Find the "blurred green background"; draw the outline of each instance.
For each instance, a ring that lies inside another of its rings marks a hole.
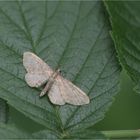
[[[133,87],[134,87],[133,83],[125,71],[122,71],[120,80],[121,84],[121,89],[119,93],[117,94],[113,103],[109,110],[106,114],[104,119],[95,125],[94,124],[93,129],[100,130],[109,130],[132,129],[139,129],[140,125],[140,94],[138,94],[133,91]],[[19,128],[24,129],[27,131],[32,132],[36,131],[43,128],[42,126],[37,124],[31,120],[15,110],[14,108],[10,108],[10,113],[11,115],[10,120],[11,124],[13,121]]]

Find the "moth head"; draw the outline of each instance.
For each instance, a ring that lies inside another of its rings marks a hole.
[[[57,72],[59,73],[63,72],[59,69],[57,69]]]

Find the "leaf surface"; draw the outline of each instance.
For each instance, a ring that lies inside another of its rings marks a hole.
[[[121,68],[116,58],[116,53],[109,34],[110,26],[107,19],[102,2],[98,1],[92,1],[86,2],[82,1],[66,2],[52,2],[48,1],[36,2],[26,1],[18,2],[12,1],[14,2],[0,2],[0,78],[0,97],[8,101],[8,103],[21,112],[35,121],[45,126],[50,131],[61,137],[63,133],[67,135],[74,133],[75,130],[83,131],[83,129],[95,124],[103,118],[106,111],[112,102],[114,96],[118,91],[119,77]],[[22,63],[23,52],[30,51],[35,53],[54,69],[59,67],[61,70],[64,77],[71,81],[89,95],[90,99],[90,104],[83,106],[78,106],[80,107],[70,105],[58,106],[52,105],[46,96],[40,100],[39,97],[40,89],[30,88],[25,81],[24,78],[26,72]]]
[[[110,18],[112,25],[112,37],[116,46],[122,66],[126,69],[130,77],[132,78],[136,85],[135,88],[138,91],[136,92],[140,92],[140,35],[139,31],[140,25],[140,14],[139,16],[140,11],[139,6],[140,2],[138,1],[118,1],[113,2],[109,1],[106,1],[105,4],[110,16]]]
[[[8,105],[6,101],[0,98],[0,123],[6,123],[7,122],[9,117],[8,118],[9,113],[9,109]]]
[[[0,139],[14,139],[21,138],[26,139],[24,138],[29,138],[30,135],[29,134],[18,129],[14,126],[12,125],[8,125],[1,123],[0,124]]]

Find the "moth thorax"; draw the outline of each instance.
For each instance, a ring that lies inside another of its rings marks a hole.
[[[49,80],[50,82],[54,82],[54,77],[50,77]]]

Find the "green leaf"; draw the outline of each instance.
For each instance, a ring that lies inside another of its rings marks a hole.
[[[77,140],[86,139],[93,139],[97,140],[95,139],[105,140],[106,139],[102,133],[100,132],[94,131],[91,129],[86,129],[88,130],[79,131],[75,131],[72,135],[71,133],[71,137],[69,138]]]
[[[33,137],[36,139],[44,139],[42,138],[46,139],[50,140],[49,139],[57,140],[58,139],[59,140],[60,139],[60,135],[56,135],[53,131],[45,130],[41,130],[43,131],[36,132],[32,134],[32,138]]]
[[[140,34],[139,30],[140,26],[140,11],[139,6],[140,2],[132,1],[117,1],[113,2],[109,1],[106,1],[105,3],[110,16],[110,18],[112,25],[112,36],[114,41],[119,55],[120,61],[122,65],[127,71],[136,84],[135,90],[136,88],[139,93],[140,91],[140,38]]]
[[[66,139],[70,139],[75,140],[73,139],[77,140],[86,139],[92,139],[90,138],[94,139],[98,139],[103,140],[101,139],[105,140],[106,139],[102,133],[100,132],[94,131],[91,129],[86,129],[88,130],[80,131],[74,131],[76,132],[72,133],[71,134],[66,132],[61,135],[61,137],[58,135],[59,136],[55,136],[53,132],[47,130],[43,130],[38,132],[33,133],[33,137],[37,139],[43,138],[46,139],[60,139],[60,138]]]
[[[28,133],[24,132],[23,131],[16,128],[15,126],[11,125],[6,125],[2,123],[0,123],[0,139],[12,139],[21,138],[26,139],[24,138],[29,138],[30,135]]]
[[[120,71],[120,66],[116,58],[116,53],[109,34],[110,27],[104,9],[103,3],[99,1],[90,1],[86,2],[82,1],[67,2],[61,1],[57,2],[45,1],[39,2],[27,1],[17,2],[11,1],[13,2],[0,2],[0,78],[0,97],[8,101],[8,103],[21,112],[35,121],[45,126],[50,131],[60,136],[74,133],[76,130],[83,131],[83,129],[95,124],[103,118],[106,111],[112,102],[114,95],[118,92],[118,88]],[[79,87],[89,95],[90,99],[90,105],[78,106],[67,105],[61,106],[56,106],[51,104],[47,96],[41,99],[39,97],[40,89],[30,88],[25,81],[24,78],[26,72],[23,66],[22,61],[23,53],[26,51],[31,51],[35,53],[40,57],[54,69],[59,67],[62,71],[62,75]]]
[[[43,139],[41,138],[48,139],[57,139],[60,137],[55,136],[53,132],[48,130],[44,130],[37,132],[36,132],[32,134],[25,132],[25,131],[18,128],[14,125],[12,124],[7,124],[7,125],[3,123],[0,123],[0,139],[20,139],[18,138],[23,139],[41,139],[39,138]]]
[[[9,109],[8,105],[6,101],[0,98],[0,123],[6,123],[8,121],[9,115]]]

